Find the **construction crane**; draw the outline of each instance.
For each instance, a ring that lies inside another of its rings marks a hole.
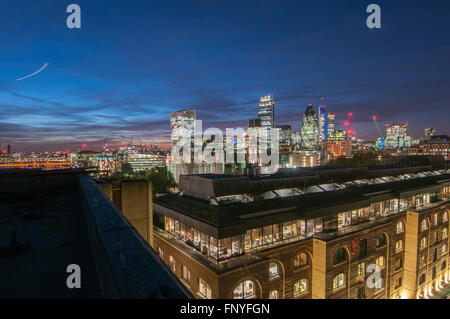
[[[355,137],[356,135],[356,131],[354,131],[351,127],[351,123],[353,116],[353,112],[349,112],[347,116],[347,118],[344,122],[344,126],[346,127],[346,131],[347,135],[351,138],[352,136]]]
[[[381,130],[377,120],[378,118],[375,114],[373,117],[372,115],[372,120],[373,120],[375,124],[381,140],[381,149],[385,148],[384,147],[384,141],[383,134]]]

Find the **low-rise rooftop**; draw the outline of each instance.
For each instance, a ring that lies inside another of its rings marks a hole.
[[[0,174],[0,298],[89,298],[191,298],[192,296],[134,228],[111,203],[90,178],[75,170],[47,171],[31,171],[23,170]],[[81,272],[81,288],[69,288],[65,282],[71,273],[67,272],[68,265],[79,265]]]

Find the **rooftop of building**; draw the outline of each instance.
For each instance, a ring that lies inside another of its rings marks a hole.
[[[261,194],[268,191],[296,187],[305,187],[315,185],[338,183],[344,183],[355,180],[362,179],[372,179],[387,176],[398,176],[404,174],[415,174],[433,170],[444,169],[445,163],[442,158],[437,156],[409,156],[407,157],[398,157],[396,161],[389,165],[384,165],[364,167],[330,167],[326,166],[322,167],[287,169],[279,169],[276,174],[268,175],[242,176],[209,174],[201,175],[190,175],[180,176],[179,188],[184,193],[191,196],[205,199],[216,198],[233,195],[250,193],[255,194]]]
[[[429,172],[430,167],[416,167],[413,174],[411,168],[380,170],[376,170],[377,174],[368,179],[361,177],[360,172],[371,172],[370,168],[350,170],[340,169],[342,183],[346,175],[346,184],[331,183],[328,175],[322,178],[315,176],[309,179],[281,178],[273,184],[271,179],[254,180],[245,176],[237,177],[225,177],[219,180],[217,176],[185,176],[180,183],[180,189],[185,193],[177,194],[169,194],[159,197],[155,201],[155,210],[170,217],[174,217],[188,225],[195,225],[197,229],[219,239],[242,234],[248,229],[282,223],[291,220],[323,217],[354,209],[368,206],[372,203],[395,198],[404,198],[426,192],[432,192],[450,184],[450,172],[445,170]],[[223,202],[214,197],[208,197],[208,194],[232,194],[242,194],[244,200]],[[280,196],[280,192],[286,189],[293,189],[297,191],[287,196]],[[398,175],[384,175],[394,172]],[[246,198],[252,196],[252,201]],[[268,199],[267,194],[271,195]]]
[[[81,298],[85,299],[106,298],[191,298],[190,294],[172,273],[134,228],[111,203],[91,179],[78,170],[43,171],[37,170],[10,170],[0,173],[0,299],[53,298]],[[81,289],[69,289],[66,284],[68,276],[67,267],[73,264],[79,265],[81,270]]]

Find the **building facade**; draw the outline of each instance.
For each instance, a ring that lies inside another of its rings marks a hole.
[[[252,179],[247,177],[183,176],[179,186],[183,195],[169,195],[157,198],[154,204],[154,249],[197,298],[249,299],[254,298],[272,299],[293,298],[308,299],[343,298],[376,299],[411,298],[430,298],[450,282],[448,266],[448,217],[450,209],[450,172],[429,167],[410,167],[412,168],[326,170],[322,169],[303,171],[300,176]],[[329,184],[331,178],[336,182]]]
[[[145,172],[155,168],[161,167],[165,167],[165,157],[161,155],[151,154],[138,153],[134,154],[128,154],[125,161],[129,164],[134,172]]]
[[[412,138],[409,136],[407,134],[408,123],[401,123],[397,124],[386,124],[386,137],[383,142],[383,147],[381,148],[393,149],[405,147],[410,147],[412,144]]]
[[[413,147],[408,148],[406,151],[407,155],[414,155],[431,156],[435,155],[442,156],[447,160],[450,160],[450,142],[445,139],[436,139],[434,140],[429,140],[420,145]]]
[[[327,151],[331,152],[333,158],[335,159],[339,157],[347,157],[351,155],[351,141],[346,139],[342,140],[330,140],[326,142],[326,147]]]
[[[319,107],[318,117],[319,135],[319,140],[320,142],[325,141],[327,141],[332,134],[333,134],[335,127],[335,114],[331,112],[330,113],[326,107],[326,106],[323,105]]]
[[[269,95],[260,98],[258,117],[260,119],[262,128],[265,129],[269,130],[275,127],[275,104],[273,95]]]

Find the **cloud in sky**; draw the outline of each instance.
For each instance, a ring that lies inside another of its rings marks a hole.
[[[15,149],[68,148],[82,142],[102,143],[103,135],[118,141],[124,136],[139,136],[142,140],[159,139],[164,140],[170,137],[168,115],[179,109],[194,108],[204,125],[220,127],[245,126],[248,119],[257,117],[258,96],[274,93],[276,100],[276,125],[289,124],[298,129],[306,106],[311,103],[317,107],[322,96],[329,108],[337,114],[337,124],[341,124],[348,112],[354,112],[354,127],[364,138],[376,138],[377,132],[371,120],[371,115],[377,114],[381,122],[409,121],[414,136],[420,135],[425,127],[433,126],[441,133],[449,133],[447,120],[450,106],[450,77],[443,71],[450,69],[450,41],[446,32],[450,18],[450,3],[442,1],[378,1],[382,9],[383,27],[379,31],[365,28],[365,3],[358,1],[247,1],[243,3],[224,1],[190,1],[152,2],[132,1],[112,3],[105,1],[77,1],[82,9],[82,30],[70,30],[65,27],[65,4],[47,0],[37,4],[22,0],[2,2],[0,13],[0,36],[3,40],[0,55],[0,136],[2,142],[16,145]],[[32,81],[15,81],[17,74],[27,74],[38,62],[49,60],[53,64]]]

